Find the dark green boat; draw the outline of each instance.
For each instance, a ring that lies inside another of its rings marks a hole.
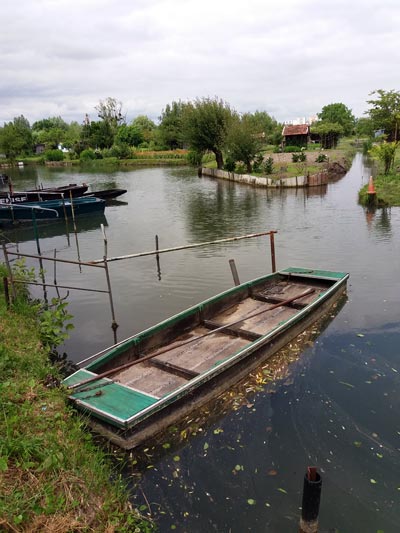
[[[301,268],[290,268],[241,284],[201,303],[111,347],[93,357],[91,362],[63,381],[70,390],[70,398],[79,409],[90,415],[89,424],[99,433],[121,447],[128,449],[135,447],[198,407],[216,396],[249,373],[326,313],[345,292],[349,275],[345,273]]]
[[[104,213],[105,207],[105,201],[94,197],[82,197],[71,200],[67,199],[65,200],[59,199],[42,201],[4,204],[0,202],[0,224],[7,225],[11,225],[15,223],[31,223],[35,220],[54,220],[58,219],[62,220],[66,216],[71,219],[73,210],[75,216],[92,214],[93,213]]]

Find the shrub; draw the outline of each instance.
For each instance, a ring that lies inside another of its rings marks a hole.
[[[263,155],[260,153],[256,155],[253,164],[253,171],[255,172],[259,172],[261,168],[263,161]]]
[[[190,165],[195,166],[201,166],[203,157],[203,153],[195,150],[190,150],[187,155],[187,158]]]
[[[328,158],[327,158],[326,154],[321,154],[323,153],[319,154],[315,160],[315,162],[320,163],[326,162]]]
[[[265,174],[269,175],[273,173],[273,158],[271,157],[269,157],[265,160],[263,168]]]
[[[80,160],[83,161],[90,161],[96,159],[96,154],[94,150],[90,149],[86,149],[82,151],[80,155]]]
[[[64,154],[61,150],[55,149],[50,150],[46,151],[45,155],[45,159],[48,161],[60,161],[64,160]]]
[[[305,147],[296,146],[292,145],[289,145],[284,147],[284,152],[287,153],[293,152],[297,152],[302,149],[305,149]]]
[[[305,162],[307,158],[305,153],[304,152],[300,152],[298,153],[293,153],[292,156],[292,161],[295,162]]]
[[[224,166],[224,170],[225,170],[229,172],[234,172],[236,167],[236,163],[232,157],[230,156],[229,155],[226,159]]]

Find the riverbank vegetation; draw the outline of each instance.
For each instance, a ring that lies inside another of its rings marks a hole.
[[[378,90],[371,93],[376,97],[368,101],[370,106],[369,118],[363,121],[362,126],[365,137],[363,148],[364,154],[370,157],[375,175],[374,180],[375,194],[368,194],[368,184],[359,191],[359,201],[362,205],[375,206],[400,206],[400,158],[398,152],[400,131],[400,92]]]
[[[59,302],[53,310],[47,309],[39,302],[29,301],[27,291],[22,287],[12,307],[7,309],[3,290],[0,289],[0,400],[3,409],[0,424],[0,531],[21,532],[56,531],[60,533],[73,531],[144,532],[152,530],[152,526],[142,518],[129,504],[126,488],[104,452],[95,445],[90,434],[85,431],[84,422],[66,405],[66,392],[59,386],[60,374],[56,366],[50,362],[49,355],[53,343],[63,335],[59,320],[65,324],[70,318],[66,312],[66,304]],[[4,266],[0,265],[0,276],[7,275]],[[32,274],[20,267],[20,272],[31,278]]]
[[[23,116],[15,117],[13,121],[5,124],[0,130],[0,151],[4,157],[4,165],[12,165],[20,161],[26,164],[73,165],[104,167],[115,166],[134,166],[148,164],[201,164],[209,154],[213,154],[218,168],[222,168],[226,165],[245,165],[247,172],[251,171],[268,145],[276,152],[283,150],[282,138],[283,126],[265,111],[256,111],[252,113],[239,113],[226,102],[217,98],[198,98],[188,102],[173,102],[164,108],[156,125],[148,116],[140,115],[128,123],[124,114],[122,103],[110,97],[95,106],[97,120],[85,115],[82,124],[75,122],[68,124],[60,117],[50,117],[31,123]],[[342,104],[333,104],[345,110],[345,120],[339,112],[327,114],[328,105],[323,109],[319,123],[324,124],[327,133],[322,136],[322,147],[330,148],[329,143],[336,146],[337,138],[335,131],[344,131],[344,127],[332,120],[348,121],[352,113]],[[297,145],[298,151],[302,146],[300,141]]]

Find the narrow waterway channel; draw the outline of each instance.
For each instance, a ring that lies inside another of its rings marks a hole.
[[[97,188],[117,187],[129,190],[119,203],[109,206],[101,220],[78,221],[80,256],[84,261],[103,257],[103,243],[99,223],[106,224],[109,256],[152,250],[156,233],[160,238],[160,248],[276,229],[277,267],[300,266],[349,271],[348,301],[322,326],[320,336],[311,331],[299,357],[283,355],[277,381],[249,380],[202,413],[140,451],[139,458],[127,455],[125,474],[137,494],[134,503],[150,511],[161,531],[198,532],[211,531],[239,533],[243,531],[296,532],[305,467],[316,464],[322,472],[323,484],[320,519],[321,531],[393,533],[400,529],[400,423],[398,417],[400,399],[399,320],[400,297],[399,264],[400,209],[389,209],[368,213],[357,204],[357,192],[370,174],[359,154],[347,175],[323,189],[272,191],[199,177],[190,168],[157,168],[111,173],[80,174],[73,170],[26,169],[13,175],[18,188],[85,181]],[[153,256],[110,264],[119,340],[232,285],[228,259],[235,258],[241,282],[270,271],[268,241],[264,238],[162,255],[159,272]],[[69,309],[75,318],[75,329],[64,349],[75,362],[112,343],[111,318],[106,294],[69,292]],[[71,233],[69,243],[62,224],[40,227],[42,253],[51,255],[56,247],[60,257],[77,258],[76,243]],[[59,267],[58,283],[105,288],[104,274],[88,269]],[[20,250],[27,253],[35,252],[32,229],[20,229],[5,233],[6,238],[20,242]]]

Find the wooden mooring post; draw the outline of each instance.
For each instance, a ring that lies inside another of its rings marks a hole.
[[[322,480],[320,475],[317,471],[316,467],[308,467],[304,479],[302,503],[302,512],[299,525],[299,533],[318,533],[318,519],[322,484]]]

